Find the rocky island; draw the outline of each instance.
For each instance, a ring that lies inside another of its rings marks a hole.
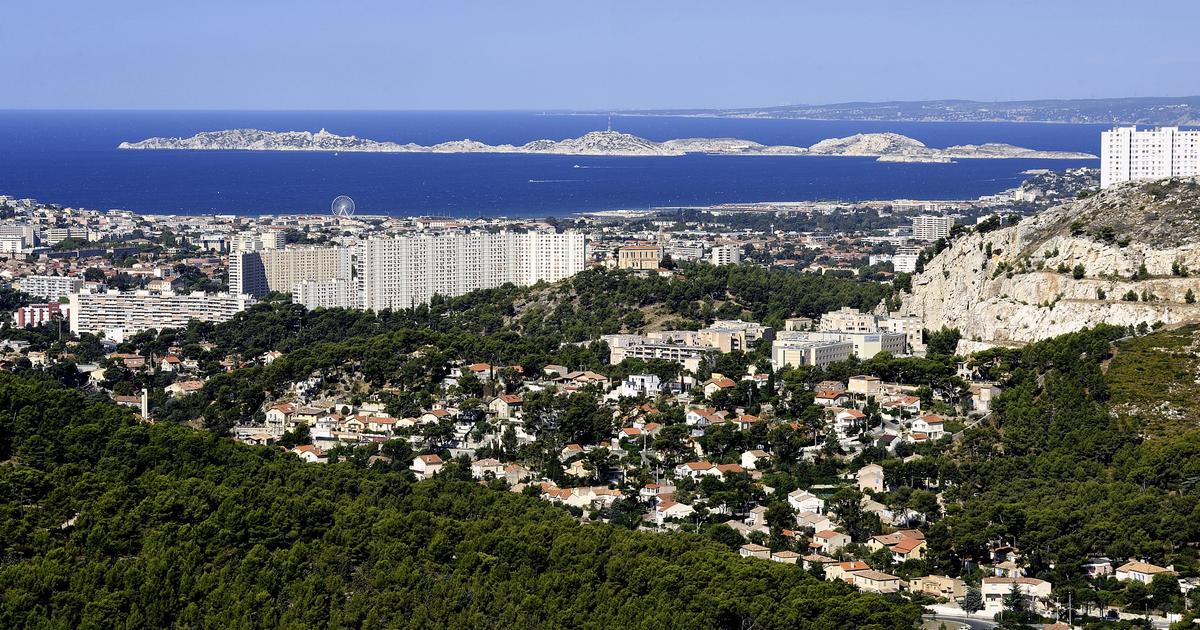
[[[611,130],[590,132],[580,137],[561,140],[536,140],[519,146],[510,144],[491,145],[467,139],[430,145],[375,140],[334,134],[324,129],[314,133],[306,131],[267,131],[255,129],[234,129],[199,133],[189,137],[155,137],[136,142],[122,142],[117,148],[129,150],[209,150],[422,153],[515,153],[592,156],[680,156],[692,153],[731,155],[793,155],[875,157],[885,161],[916,162],[946,162],[956,159],[992,158],[1093,159],[1097,156],[1086,153],[1036,150],[1005,144],[960,145],[943,148],[930,147],[915,139],[895,133],[873,133],[823,140],[809,147],[782,145],[768,146],[753,141],[731,138],[688,138],[658,142]]]

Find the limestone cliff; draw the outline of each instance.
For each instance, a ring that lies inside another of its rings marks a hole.
[[[955,327],[963,331],[964,347],[978,348],[981,343],[1030,342],[1101,323],[1128,325],[1200,321],[1200,305],[1188,303],[1188,291],[1200,298],[1200,184],[1195,178],[1148,183],[1132,183],[1116,186],[1082,200],[1072,201],[1010,226],[983,233],[977,231],[959,238],[926,265],[924,272],[914,277],[912,294],[904,296],[904,311],[922,315],[927,328]]]

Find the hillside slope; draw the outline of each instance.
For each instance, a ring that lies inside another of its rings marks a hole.
[[[972,343],[1027,342],[1051,337],[1096,324],[1130,325],[1200,321],[1200,306],[1188,303],[1188,292],[1200,294],[1200,181],[1188,179],[1118,185],[1086,199],[1066,203],[1009,227],[963,236],[934,258],[913,281],[913,292],[903,298],[905,311],[922,315],[929,329],[949,327],[961,329],[968,350]]]

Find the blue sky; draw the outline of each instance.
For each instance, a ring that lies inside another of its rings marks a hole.
[[[1147,2],[1023,0],[773,2],[648,0],[621,2],[559,0],[423,1],[202,0],[0,2],[0,108],[285,109],[588,109],[748,106],[864,100],[907,100],[941,98],[1004,99],[1200,94],[1200,2],[1193,0]]]

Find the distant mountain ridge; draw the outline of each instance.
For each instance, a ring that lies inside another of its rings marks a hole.
[[[754,108],[649,110],[628,110],[620,113],[635,115],[707,116],[716,117],[817,119],[828,120],[915,122],[1036,122],[1158,125],[1200,125],[1200,96],[1138,97],[1083,99],[1052,99],[1009,101],[938,100],[922,101],[851,102],[820,105],[801,104]]]
[[[1096,157],[1087,153],[1035,150],[1006,144],[960,145],[940,149],[929,147],[917,140],[895,133],[858,134],[844,138],[827,139],[808,147],[783,145],[769,146],[752,141],[730,138],[688,138],[658,142],[611,130],[590,132],[580,137],[561,140],[535,140],[519,146],[509,144],[491,145],[467,139],[440,143],[428,146],[337,135],[323,129],[317,132],[299,131],[267,131],[255,129],[233,129],[198,133],[190,137],[155,137],[136,142],[121,142],[117,148],[131,150],[225,150],[258,151],[483,153],[516,153],[597,156],[680,156],[691,153],[734,155],[800,155],[876,157],[882,160],[923,162],[944,162],[952,159],[995,158],[1089,159]]]

